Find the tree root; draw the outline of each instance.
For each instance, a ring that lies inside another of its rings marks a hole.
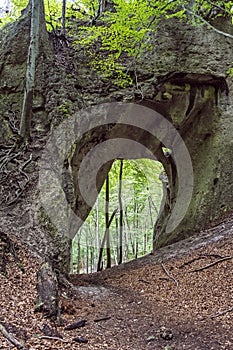
[[[29,182],[29,177],[24,169],[32,160],[32,153],[24,162],[25,154],[27,150],[27,145],[23,144],[18,145],[16,141],[10,147],[6,147],[0,151],[0,168],[1,174],[0,183],[5,185],[5,189],[2,193],[4,199],[1,200],[1,204],[4,205],[2,209],[6,209],[7,207],[16,203],[24,192]]]

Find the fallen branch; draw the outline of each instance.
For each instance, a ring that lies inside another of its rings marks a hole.
[[[58,337],[46,336],[45,335],[37,337],[40,339],[52,340],[56,340],[57,341],[58,340],[65,343],[69,343],[69,341],[63,339]]]
[[[102,318],[97,319],[93,319],[95,320],[93,321],[97,323],[98,322],[109,320],[111,319],[111,316],[107,316]]]
[[[232,259],[233,259],[233,256],[227,256],[229,257],[225,257],[213,262],[209,264],[204,266],[204,267],[199,268],[189,271],[189,273],[202,271],[211,267],[221,262],[226,261]]]
[[[205,259],[209,257],[212,258],[212,257],[217,258],[221,258],[219,259],[225,258],[225,257],[218,254],[202,254],[204,255],[199,255],[199,256],[192,259],[184,263],[180,266],[179,265],[179,269],[180,269],[188,265],[190,265],[194,262],[198,260]]]
[[[82,320],[75,322],[69,325],[64,328],[66,330],[72,330],[83,327],[85,326],[87,321],[85,320]]]
[[[177,288],[179,285],[178,281],[172,276],[170,274],[167,270],[163,263],[161,263],[161,265],[163,269],[163,270],[170,280],[171,280],[176,284]]]
[[[150,284],[150,282],[146,280],[142,279],[138,279],[140,280],[138,281],[146,284]]]
[[[218,314],[211,315],[210,318],[214,318],[224,315],[229,312],[232,312],[233,311],[233,307],[232,307],[228,309],[227,309],[217,313]]]
[[[88,340],[86,338],[82,337],[75,337],[77,338],[73,338],[73,341],[80,343],[85,343],[83,344],[88,343]]]
[[[17,349],[22,350],[26,350],[26,348],[15,338],[8,332],[4,326],[0,323],[0,331],[7,340],[14,345]]]

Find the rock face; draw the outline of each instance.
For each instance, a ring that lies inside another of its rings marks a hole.
[[[233,179],[232,170],[232,134],[233,130],[232,109],[232,79],[227,78],[226,73],[232,63],[232,40],[205,28],[195,28],[184,26],[172,22],[164,25],[155,40],[155,53],[148,66],[150,72],[153,68],[156,75],[160,72],[163,76],[157,95],[150,98],[154,104],[159,97],[165,111],[164,115],[168,116],[179,131],[190,153],[194,174],[194,183],[192,199],[182,223],[172,232],[166,235],[165,228],[160,229],[167,217],[166,209],[160,225],[160,219],[155,227],[155,248],[190,235],[232,209]],[[221,29],[227,32],[229,28],[227,22],[215,23]],[[170,72],[166,72],[168,67]],[[169,99],[165,95],[166,91]]]
[[[233,130],[232,115],[233,110],[232,101],[232,79],[227,76],[227,71],[232,65],[232,40],[212,30],[208,30],[203,27],[193,27],[183,23],[178,23],[174,20],[162,23],[156,36],[150,38],[153,44],[154,49],[144,54],[137,67],[137,86],[123,90],[114,90],[112,86],[106,93],[106,86],[100,87],[101,81],[94,80],[86,86],[81,68],[78,79],[84,100],[94,105],[97,98],[99,103],[117,101],[128,102],[135,101],[160,113],[175,126],[187,146],[191,158],[193,170],[193,194],[185,216],[181,223],[176,227],[175,223],[177,219],[174,215],[174,230],[166,228],[177,201],[177,193],[180,180],[173,153],[169,159],[161,154],[161,147],[156,140],[149,139],[150,147],[164,166],[168,176],[168,183],[169,191],[165,191],[166,199],[158,220],[155,225],[154,244],[155,249],[193,234],[232,209],[232,188],[233,184],[232,165],[232,134]],[[222,19],[214,24],[218,29],[227,32],[233,31],[227,20]],[[148,140],[148,135],[142,132],[136,136],[136,140],[143,144]],[[122,127],[120,133],[122,137],[135,138],[135,130],[128,131],[128,135]],[[119,130],[113,127],[107,138],[119,137]],[[78,151],[74,156],[72,164],[76,163],[77,158],[82,159],[82,152],[78,146]],[[93,143],[89,140],[89,148],[95,147],[96,137],[92,137]],[[99,131],[98,135],[99,139],[108,133]],[[85,204],[81,204],[75,208],[85,210]],[[73,168],[75,175],[78,171]],[[188,172],[184,167],[183,172]]]
[[[185,143],[189,153],[193,169],[193,182],[182,183],[182,174],[189,174],[189,169],[179,169],[177,165],[177,156],[172,148],[176,143],[175,139],[171,141],[170,154],[163,151],[163,140],[153,137],[145,130],[121,125],[120,120],[113,125],[107,125],[92,129],[73,145],[72,150],[63,160],[69,176],[62,180],[64,195],[67,199],[66,189],[71,189],[69,203],[75,213],[85,220],[92,207],[81,196],[78,181],[78,174],[82,161],[88,152],[104,141],[119,138],[128,138],[142,145],[151,151],[163,165],[166,172],[163,203],[157,223],[155,223],[154,249],[189,236],[233,209],[232,141],[233,127],[233,88],[232,79],[228,77],[226,72],[232,65],[232,40],[212,30],[179,23],[173,19],[161,24],[156,35],[148,38],[153,45],[153,49],[145,53],[135,69],[129,72],[136,81],[134,85],[125,89],[120,89],[111,81],[106,82],[94,72],[90,68],[82,53],[75,52],[64,43],[60,37],[44,36],[37,68],[37,83],[35,91],[33,129],[33,136],[35,140],[46,138],[46,133],[84,107],[116,102],[135,102],[142,108],[148,108],[159,113],[163,118],[174,126]],[[19,22],[7,27],[0,32],[1,51],[0,56],[0,98],[1,143],[5,143],[16,134],[19,121],[19,117],[22,103],[27,52],[29,37],[29,19],[26,15]],[[62,232],[47,225],[45,230],[49,231],[50,238],[47,242],[46,255],[56,255],[58,260],[69,259],[69,238],[62,240]],[[181,223],[179,214],[185,201],[178,201],[184,194],[188,186],[193,186],[192,198]],[[97,187],[99,191],[112,164],[110,159],[99,171],[97,177]],[[40,205],[35,200],[36,180],[27,200],[34,202],[32,215],[39,211]],[[221,18],[221,22],[214,24],[223,31],[231,30],[227,20]],[[8,219],[5,210],[2,214],[2,222],[12,224]],[[23,203],[12,210],[19,214],[24,207]],[[56,189],[52,188],[47,192],[48,200]],[[39,223],[32,222],[38,233]],[[91,118],[90,123],[95,121],[94,113]],[[76,119],[76,129],[81,121]],[[62,145],[58,137],[55,143]],[[45,213],[42,220],[48,221]],[[43,249],[38,249],[39,253],[43,255]],[[25,234],[30,234],[30,226]]]

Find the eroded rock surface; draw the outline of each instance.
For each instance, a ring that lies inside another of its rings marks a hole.
[[[87,152],[105,140],[123,137],[132,139],[150,149],[163,164],[167,174],[169,191],[165,191],[164,208],[155,226],[154,247],[159,247],[188,236],[232,209],[233,198],[232,145],[233,123],[232,79],[227,76],[227,71],[232,65],[232,40],[204,27],[195,27],[172,20],[161,23],[157,34],[150,37],[153,47],[152,51],[145,52],[140,62],[130,72],[136,82],[133,86],[123,89],[116,86],[113,81],[105,81],[90,69],[83,53],[66,47],[58,37],[44,36],[37,67],[37,82],[35,91],[33,127],[34,149],[31,190],[26,192],[23,201],[11,208],[11,218],[8,210],[3,210],[1,221],[8,230],[14,232],[41,254],[57,256],[58,260],[69,255],[70,243],[69,238],[62,239],[63,232],[50,224],[38,201],[37,181],[38,161],[49,130],[54,130],[61,121],[68,120],[76,112],[85,107],[114,102],[135,102],[158,112],[175,126],[185,142],[191,157],[194,174],[193,196],[183,221],[171,232],[167,232],[167,224],[177,200],[179,179],[172,152],[169,158],[162,150],[163,144],[143,130],[137,132],[128,127],[101,127],[88,133],[78,141],[64,160],[71,179],[71,193],[70,206],[85,219],[92,207],[83,200],[78,187],[77,174],[81,163]],[[29,21],[27,15],[17,23],[10,25],[1,31],[0,36],[1,49],[0,58],[0,99],[1,143],[5,143],[16,137],[23,95],[24,81],[29,34]],[[101,170],[97,178],[98,190],[101,187],[112,162],[108,162]],[[231,30],[226,19],[221,19],[221,23],[216,23],[223,31]],[[63,182],[64,198],[67,194],[64,189],[70,187],[70,183]],[[54,193],[55,187],[47,191],[48,200]],[[30,223],[25,217],[30,206]],[[14,220],[18,227],[12,227]],[[32,235],[32,228],[38,234]],[[61,140],[57,139],[57,145],[61,144]],[[44,229],[39,228],[44,221]],[[42,242],[40,248],[36,242]],[[5,189],[10,184],[4,183]],[[44,237],[48,231],[49,238]],[[4,191],[1,197],[5,200]],[[15,214],[16,220],[11,219]]]

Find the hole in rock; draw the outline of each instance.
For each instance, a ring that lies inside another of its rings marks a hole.
[[[160,162],[148,159],[136,159],[132,160],[115,160],[109,172],[106,180],[90,213],[82,227],[79,230],[73,241],[72,248],[72,273],[91,273],[117,265],[144,256],[152,251],[153,243],[153,229],[159,212],[163,194],[162,184],[159,175],[164,172],[163,166]]]

